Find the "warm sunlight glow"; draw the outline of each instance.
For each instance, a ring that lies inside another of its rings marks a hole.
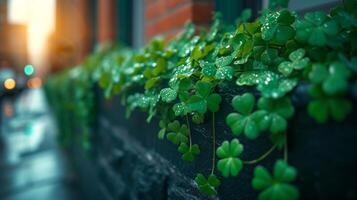
[[[49,34],[54,30],[55,14],[55,0],[9,0],[9,17],[10,23],[26,24],[28,29],[28,49],[30,60],[30,62],[38,66],[43,66],[45,49]]]

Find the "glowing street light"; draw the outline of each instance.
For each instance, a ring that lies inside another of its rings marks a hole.
[[[14,89],[16,85],[16,83],[14,79],[10,78],[9,78],[5,80],[4,85],[5,89],[10,90]]]
[[[24,71],[25,75],[29,76],[33,75],[34,71],[34,69],[33,65],[29,64],[24,67]]]

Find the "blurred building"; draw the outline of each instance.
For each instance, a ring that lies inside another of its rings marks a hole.
[[[0,0],[0,59],[0,68],[5,67],[9,67],[13,68],[18,71],[21,71],[23,67],[27,64],[28,60],[27,43],[27,30],[26,26],[22,25],[14,24],[10,24],[8,21],[8,7],[7,0]]]
[[[242,11],[247,8],[252,9],[253,17],[258,16],[259,11],[268,5],[269,0],[163,0],[57,0],[56,17],[56,30],[51,39],[51,61],[54,71],[80,63],[87,54],[92,51],[95,45],[110,42],[115,42],[136,48],[141,47],[155,37],[159,35],[169,40],[182,31],[184,26],[187,21],[191,21],[200,28],[205,28],[209,27],[214,12],[218,12],[222,13],[222,18],[226,23],[233,24]],[[291,0],[289,9],[302,13],[313,10],[329,9],[342,0]]]

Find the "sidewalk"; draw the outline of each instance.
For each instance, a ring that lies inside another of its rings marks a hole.
[[[76,183],[74,175],[68,161],[63,153],[56,143],[56,127],[51,114],[48,109],[42,89],[26,91],[16,98],[11,100],[5,99],[1,104],[1,111],[2,118],[0,136],[0,199],[19,200],[70,200],[79,199],[79,187]]]

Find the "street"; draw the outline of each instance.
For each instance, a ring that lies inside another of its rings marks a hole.
[[[1,105],[0,158],[0,199],[19,200],[30,200],[34,199],[39,200],[58,200],[79,199],[78,185],[76,185],[76,180],[69,163],[63,151],[56,143],[56,124],[47,105],[42,89],[31,89],[11,98],[2,98]]]

